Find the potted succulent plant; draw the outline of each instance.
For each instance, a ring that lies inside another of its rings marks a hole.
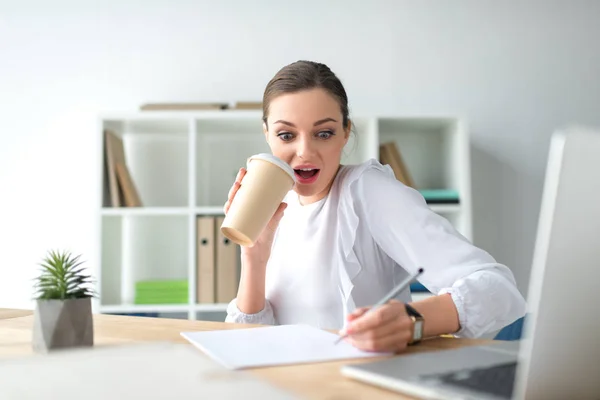
[[[47,352],[52,350],[72,347],[93,346],[94,336],[91,300],[95,295],[92,278],[86,273],[86,269],[79,260],[80,256],[73,257],[68,251],[50,251],[41,264],[41,273],[35,280],[36,295],[35,293],[36,306],[34,314],[33,347],[35,352]]]

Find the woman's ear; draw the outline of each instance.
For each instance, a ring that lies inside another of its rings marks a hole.
[[[352,127],[352,121],[350,120],[349,119],[347,125],[345,128],[345,140],[346,144],[348,142]]]

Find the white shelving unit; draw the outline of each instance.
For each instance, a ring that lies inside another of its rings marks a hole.
[[[104,313],[134,313],[187,314],[189,319],[196,319],[200,313],[225,312],[226,304],[196,304],[196,218],[200,215],[221,215],[226,196],[238,170],[252,153],[271,152],[262,134],[261,111],[227,111],[165,112],[154,111],[104,114],[99,118],[98,141],[102,154],[102,173],[100,187],[103,194],[102,207],[99,211],[100,225],[100,258],[95,275],[98,281],[100,297],[94,304],[95,310]],[[354,116],[356,135],[350,140],[344,152],[342,163],[359,163],[379,156],[379,143],[394,141],[398,146],[409,170],[420,189],[452,189],[459,192],[460,204],[431,204],[432,210],[446,217],[463,235],[472,240],[469,140],[464,122],[459,118],[439,116]],[[128,168],[144,207],[110,207],[104,164],[104,129],[110,129],[123,139]],[[139,279],[187,279],[189,283],[188,303],[183,304],[134,305],[134,284]]]

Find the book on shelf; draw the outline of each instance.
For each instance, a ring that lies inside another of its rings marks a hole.
[[[142,203],[137,189],[130,174],[128,169],[124,163],[117,163],[115,166],[120,189],[122,194],[125,206],[130,207],[141,207]]]
[[[389,165],[392,169],[396,178],[404,184],[413,188],[416,188],[414,181],[405,163],[395,142],[387,142],[380,144],[379,150],[381,163]]]
[[[142,202],[138,191],[133,181],[127,165],[123,141],[114,131],[104,129],[105,142],[105,160],[106,176],[108,180],[107,190],[109,191],[109,196],[111,207],[142,207]]]

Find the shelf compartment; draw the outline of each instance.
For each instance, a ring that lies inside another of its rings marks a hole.
[[[133,180],[139,192],[143,207],[182,207],[188,205],[188,179],[189,175],[188,160],[188,136],[169,137],[165,136],[146,136],[126,135],[124,140],[127,162]]]
[[[132,116],[132,119],[116,120],[108,120],[103,122],[102,131],[109,130],[122,140],[126,166],[144,207],[180,207],[189,205],[188,197],[189,193],[188,186],[189,168],[188,164],[189,150],[189,122],[185,118],[172,120],[148,119],[137,119]],[[103,185],[105,193],[103,203],[104,208],[109,206],[107,176],[105,172]],[[102,168],[106,168],[106,160],[102,159]]]
[[[463,172],[468,159],[468,143],[467,138],[463,131],[460,120],[452,118],[380,118],[378,125],[379,140],[381,144],[391,142],[396,144],[403,160],[418,189],[450,189],[459,191],[459,201],[463,189],[467,184]]]
[[[101,306],[108,304],[134,304],[135,298],[135,282],[143,280],[188,280],[188,251],[189,245],[188,226],[189,216],[128,215],[126,216],[106,216],[102,218],[102,253],[100,285]]]
[[[262,131],[262,125],[251,119],[244,119],[240,118],[231,121],[214,119],[204,119],[198,122],[196,141],[196,206],[207,206],[224,205],[227,199],[227,195],[233,183],[240,168],[245,167],[248,157],[258,153],[271,153]]]

